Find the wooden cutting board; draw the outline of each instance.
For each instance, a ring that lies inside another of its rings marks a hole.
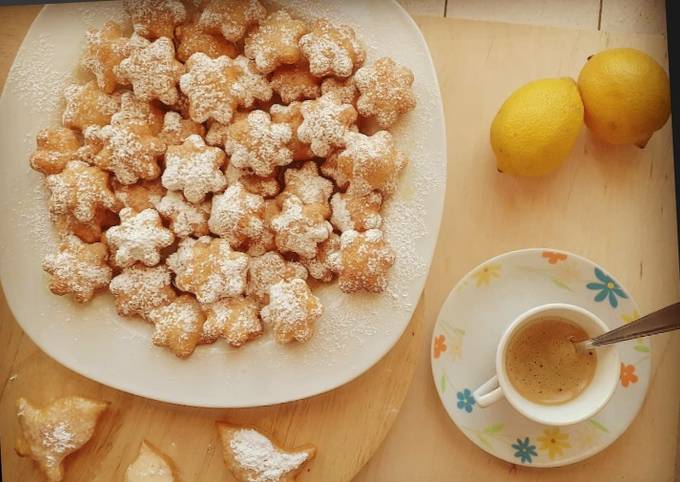
[[[271,407],[236,410],[196,409],[155,402],[111,389],[78,375],[61,366],[38,349],[19,327],[0,292],[0,443],[2,447],[3,480],[27,482],[44,480],[30,461],[18,457],[13,450],[17,427],[15,401],[22,396],[41,404],[58,397],[73,394],[95,397],[112,402],[110,411],[105,415],[91,443],[68,459],[65,480],[69,482],[121,481],[126,468],[135,457],[142,439],[146,438],[171,456],[178,465],[183,482],[232,480],[224,465],[214,425],[215,420],[226,420],[240,424],[252,424],[270,433],[287,446],[314,443],[318,449],[316,458],[297,480],[330,482],[350,480],[377,449],[397,415],[414,373],[416,354],[424,334],[422,328],[422,309],[418,308],[409,326],[396,346],[376,366],[354,381],[329,393],[305,400]],[[0,89],[12,62],[17,48],[40,7],[0,7]]]

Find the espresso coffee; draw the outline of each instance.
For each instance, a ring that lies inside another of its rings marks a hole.
[[[507,348],[505,358],[506,372],[511,383],[521,396],[536,403],[553,405],[564,403],[577,397],[590,383],[595,372],[597,357],[593,350],[576,350],[573,342],[588,339],[588,334],[580,327],[566,320],[557,318],[545,318],[531,322],[516,333],[510,341]]]

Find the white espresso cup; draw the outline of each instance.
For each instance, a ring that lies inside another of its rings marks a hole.
[[[551,405],[536,403],[520,395],[508,378],[505,358],[509,342],[520,329],[534,322],[548,317],[563,319],[581,327],[592,338],[609,330],[606,324],[596,316],[583,308],[568,304],[556,303],[538,306],[523,313],[512,322],[501,337],[496,354],[496,374],[472,393],[479,407],[486,407],[504,398],[519,412],[526,417],[542,424],[557,426],[574,424],[590,418],[602,409],[613,395],[619,380],[620,368],[619,355],[615,345],[597,348],[597,362],[595,372],[589,385],[576,397],[564,403]]]

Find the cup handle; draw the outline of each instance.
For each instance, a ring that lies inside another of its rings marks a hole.
[[[477,405],[483,408],[492,404],[504,397],[503,391],[498,382],[498,376],[494,375],[493,377],[483,384],[476,390],[472,393]]]

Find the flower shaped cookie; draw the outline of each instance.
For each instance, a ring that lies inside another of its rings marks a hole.
[[[251,112],[248,117],[236,122],[229,127],[228,139],[225,146],[226,152],[231,155],[231,162],[235,167],[251,169],[256,175],[265,177],[273,174],[275,167],[284,166],[292,162],[292,154],[287,145],[292,136],[291,128],[286,124],[272,123],[269,114],[263,111],[257,110]]]
[[[225,154],[220,148],[207,146],[199,135],[190,135],[182,145],[168,147],[166,155],[166,168],[162,176],[163,186],[172,191],[183,191],[185,197],[192,203],[201,203],[208,193],[221,191],[226,185],[226,180],[220,168],[225,163]]]
[[[242,39],[248,27],[256,24],[266,17],[267,12],[264,6],[257,0],[232,0],[228,1],[220,0],[208,0],[208,1],[199,19],[199,24],[203,30],[209,33],[222,34],[224,38],[232,42],[236,42]]]
[[[335,273],[334,256],[339,252],[340,246],[340,237],[336,234],[332,232],[328,239],[318,245],[317,254],[314,258],[301,258],[301,262],[307,269],[309,275],[313,278],[323,282],[331,282]]]
[[[334,148],[343,147],[345,143],[345,135],[357,118],[357,112],[351,104],[344,104],[332,94],[326,94],[317,99],[303,102],[301,108],[303,120],[297,131],[299,140],[310,145],[312,151],[316,156],[325,157],[329,155]]]
[[[78,158],[78,151],[81,145],[80,141],[75,132],[70,129],[61,127],[43,129],[38,133],[36,139],[37,149],[32,155],[29,162],[32,168],[46,175],[55,174],[62,172],[67,163]]]
[[[377,59],[373,64],[360,68],[356,73],[354,79],[360,94],[357,103],[357,110],[364,117],[374,118],[378,126],[382,128],[388,128],[396,121],[400,114],[410,111],[415,107],[416,101],[412,89],[414,78],[412,71],[405,67],[400,66],[389,57]]]
[[[176,298],[169,304],[150,310],[146,318],[155,325],[155,329],[152,340],[155,345],[169,348],[177,357],[185,358],[192,354],[196,346],[201,339],[205,317],[200,305],[193,296],[185,294]]]
[[[118,85],[114,70],[129,54],[128,38],[123,31],[122,27],[114,22],[109,21],[99,30],[89,30],[86,34],[85,49],[81,59],[81,64],[84,69],[94,75],[101,90],[109,94],[113,93]]]
[[[114,70],[119,81],[126,86],[131,84],[135,94],[140,100],[149,101],[157,99],[167,105],[172,105],[178,102],[179,98],[177,87],[180,78],[185,71],[184,65],[175,59],[175,52],[174,45],[169,38],[161,37],[144,47],[132,50],[130,56],[122,61]]]
[[[186,18],[186,10],[183,4],[178,0],[123,0],[123,4],[127,12],[131,17],[134,29],[137,34],[150,39],[165,37],[172,39],[175,26],[183,22]]]
[[[194,204],[186,201],[181,193],[170,191],[156,204],[156,208],[163,218],[168,221],[170,227],[177,237],[183,238],[192,235],[199,237],[208,234],[208,218],[210,214],[211,206],[210,201],[206,201],[199,204]]]
[[[165,114],[158,103],[155,101],[145,101],[138,98],[130,91],[125,91],[120,96],[120,110],[111,116],[111,125],[119,127],[134,125],[147,128],[153,135],[157,135],[161,130],[163,126]]]
[[[102,126],[109,123],[112,115],[118,110],[120,101],[117,97],[109,95],[98,88],[96,81],[91,81],[83,85],[73,84],[67,87],[64,91],[64,97],[66,101],[66,106],[62,118],[64,126],[68,128],[83,130],[90,126]]]
[[[168,146],[179,145],[183,143],[190,135],[205,136],[205,130],[202,124],[194,122],[190,119],[185,119],[177,112],[170,111],[165,113],[163,127],[158,137]]]
[[[352,230],[363,232],[370,229],[380,228],[382,223],[382,218],[380,214],[382,203],[382,196],[377,192],[374,191],[362,196],[351,195],[346,193],[335,193],[331,199],[331,207],[332,211],[331,222],[336,229],[342,232]]]
[[[135,184],[129,185],[122,184],[114,180],[113,185],[113,190],[116,197],[124,207],[128,207],[132,209],[136,212],[140,212],[146,209],[153,208],[158,204],[166,192],[165,188],[161,185],[160,180],[156,179],[151,181],[143,181]]]
[[[278,252],[271,251],[259,256],[251,258],[249,267],[248,280],[248,284],[246,290],[247,295],[252,296],[259,301],[267,303],[269,290],[274,284],[283,281],[290,281],[291,279],[298,278],[303,280],[307,280],[307,270],[299,263],[285,260]]]
[[[259,305],[253,300],[240,295],[239,297],[225,298],[205,306],[204,311],[206,315],[206,320],[203,326],[202,343],[212,343],[221,338],[225,339],[231,346],[239,347],[262,334],[262,325],[259,318]]]
[[[351,132],[346,135],[346,148],[337,155],[337,165],[343,176],[349,180],[349,185],[348,193],[358,196],[366,195],[375,189],[385,195],[391,195],[396,189],[399,175],[409,161],[405,154],[397,150],[391,134],[386,131],[380,131],[371,136]]]
[[[16,444],[16,452],[23,457],[28,457],[34,460],[46,477],[49,482],[60,482],[64,476],[64,469],[63,462],[66,457],[77,451],[91,439],[99,418],[109,405],[108,402],[73,396],[56,399],[43,408],[38,408],[24,398],[19,398],[17,402],[17,414],[19,425],[19,433]]]
[[[179,249],[168,258],[167,262],[169,267],[176,274],[175,284],[180,290],[193,293],[201,303],[212,303],[222,298],[242,295],[245,289],[248,264],[248,255],[232,250],[227,240],[205,236],[198,239],[186,238],[180,243]]]
[[[229,186],[238,183],[242,184],[246,191],[259,195],[265,198],[270,198],[279,194],[281,187],[278,180],[276,170],[271,176],[265,177],[261,177],[254,174],[252,170],[239,168],[230,163],[225,170],[225,175]]]
[[[331,259],[338,274],[339,286],[342,291],[349,293],[364,291],[378,293],[383,292],[386,288],[388,283],[387,276],[388,271],[395,262],[395,255],[393,251],[385,240],[381,231],[377,229],[372,229],[362,233],[355,231],[346,231],[342,234],[340,244],[340,252]]]
[[[294,161],[306,160],[310,160],[315,157],[309,145],[299,140],[297,132],[299,127],[303,121],[301,110],[302,103],[295,101],[286,106],[276,104],[271,106],[270,111],[272,122],[277,123],[283,123],[289,125],[292,134],[288,146],[291,152]]]
[[[321,95],[319,79],[310,73],[306,64],[299,64],[293,65],[284,65],[276,69],[271,76],[270,84],[273,90],[278,93],[284,103],[287,104],[297,100],[314,99]]]
[[[178,26],[175,31],[177,42],[177,57],[180,61],[185,62],[196,52],[201,52],[213,59],[224,55],[234,59],[238,54],[238,50],[234,44],[228,41],[220,34],[205,33],[196,20]]]
[[[342,103],[355,105],[358,97],[358,91],[355,82],[354,77],[350,77],[345,79],[337,79],[332,77],[323,80],[321,84],[321,94],[334,94]]]
[[[224,193],[214,196],[208,224],[210,231],[228,240],[232,247],[238,247],[248,240],[253,240],[262,236],[264,229],[264,223],[263,219],[265,204],[261,196],[247,192],[239,182],[228,187]]]
[[[113,262],[120,267],[132,266],[137,260],[147,266],[154,266],[160,262],[160,250],[172,244],[174,236],[171,231],[163,227],[159,213],[153,209],[147,209],[138,213],[129,208],[123,208],[119,214],[122,224],[109,228],[104,235],[104,239],[113,253]]]
[[[158,178],[161,172],[159,162],[165,152],[166,146],[158,137],[154,136],[150,129],[144,125],[135,123],[128,123],[115,125],[111,124],[95,130],[90,130],[86,137],[93,138],[102,145],[102,149],[94,156],[93,162],[96,166],[112,172],[121,184],[133,184],[140,180],[150,180]]]
[[[148,267],[141,264],[136,264],[122,270],[122,272],[111,280],[109,288],[113,295],[118,313],[122,316],[138,315],[145,318],[149,311],[155,308],[169,304],[176,298],[176,294],[171,284],[171,272],[165,264],[152,267]]]
[[[353,70],[364,62],[365,54],[364,49],[360,44],[353,29],[346,25],[335,25],[324,19],[317,19],[311,26],[310,32],[300,39],[300,49],[309,62],[310,70],[312,74],[318,77],[333,75],[337,77],[347,77],[352,74]]]
[[[280,343],[284,344],[292,341],[305,342],[309,340],[313,334],[315,321],[322,316],[323,310],[322,304],[317,297],[312,294],[307,283],[303,280],[296,278],[289,281],[282,281],[271,286],[269,293],[269,302],[260,312],[263,321],[272,327],[274,338]]]
[[[58,215],[68,214],[73,215],[79,222],[88,222],[92,220],[99,209],[108,209],[116,212],[119,208],[119,204],[109,186],[109,175],[104,171],[96,167],[91,166],[81,161],[70,161],[61,173],[47,176],[46,183],[51,193],[49,204],[51,213]]]
[[[284,10],[278,10],[271,14],[256,27],[248,33],[245,39],[244,52],[246,56],[254,60],[258,70],[263,73],[270,73],[278,66],[282,64],[295,64],[301,59],[301,52],[298,44],[300,39],[307,31],[306,25],[303,21],[294,19]]]
[[[330,217],[329,199],[333,190],[333,183],[327,179],[319,175],[317,164],[313,161],[307,161],[300,167],[296,169],[292,168],[286,170],[284,174],[285,183],[284,194],[290,194],[294,195],[301,200],[304,205],[318,205],[325,218]]]
[[[276,245],[281,252],[291,252],[305,258],[314,258],[317,254],[317,245],[327,239],[332,231],[332,226],[324,218],[323,208],[316,205],[304,205],[302,201],[294,195],[289,195],[284,198],[281,214],[273,218],[271,225],[274,232]]]
[[[112,271],[107,263],[108,253],[105,245],[101,243],[85,244],[75,235],[67,235],[62,241],[56,254],[47,255],[43,261],[42,266],[45,271],[51,275],[50,290],[55,294],[60,295],[71,294],[76,301],[83,303],[92,299],[96,290],[106,287],[111,279]]]

